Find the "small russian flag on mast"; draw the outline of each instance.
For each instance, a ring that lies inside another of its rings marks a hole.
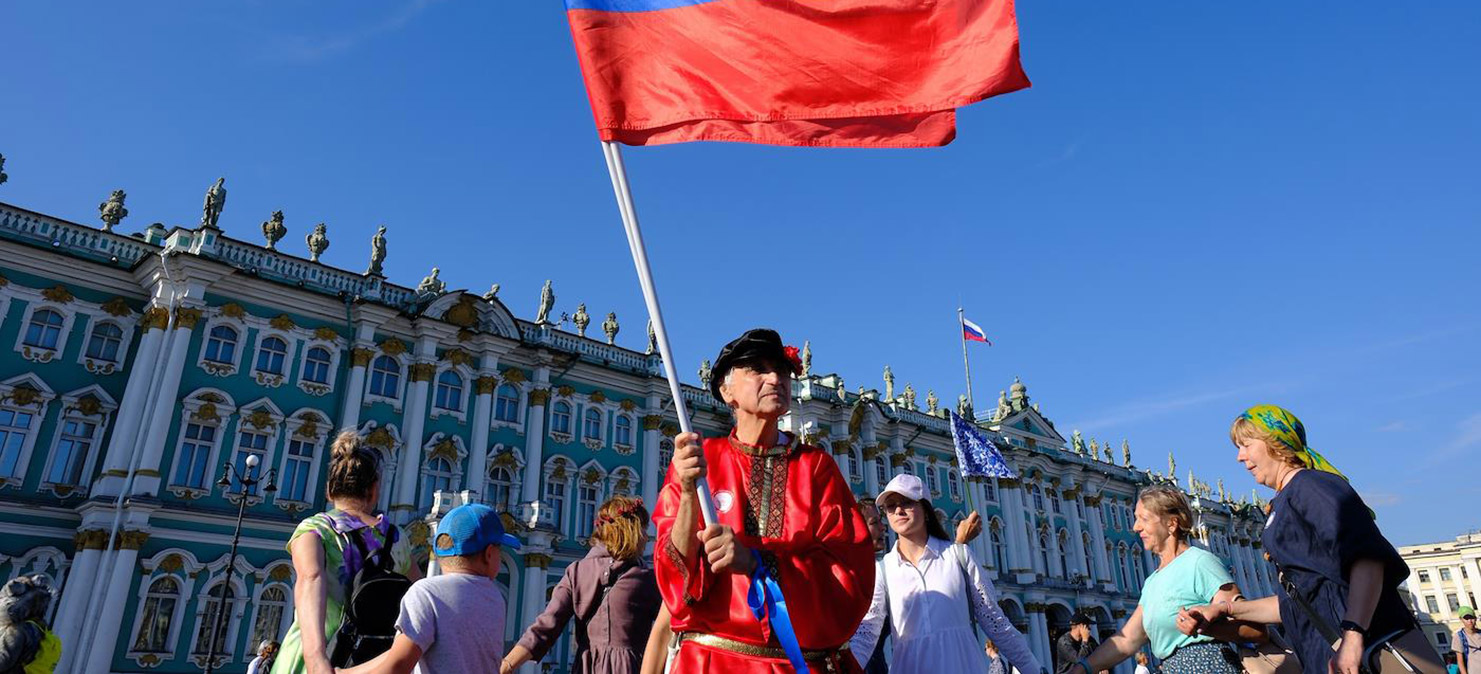
[[[964,317],[962,317],[962,324],[963,336],[965,340],[985,343],[991,346],[991,342],[986,336],[982,328]]]

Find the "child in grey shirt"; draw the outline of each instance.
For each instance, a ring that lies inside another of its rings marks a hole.
[[[468,504],[453,509],[439,522],[433,548],[444,574],[415,583],[402,599],[395,640],[387,652],[360,666],[338,670],[339,674],[463,674],[497,674],[504,650],[505,599],[494,581],[500,569],[500,553],[503,546],[519,549],[520,541],[505,532],[497,512],[483,504]]]

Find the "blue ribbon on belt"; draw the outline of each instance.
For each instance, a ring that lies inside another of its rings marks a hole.
[[[747,598],[749,607],[758,621],[769,620],[771,629],[795,670],[799,674],[809,674],[809,670],[793,628],[784,597],[778,584],[770,575],[761,559],[760,555],[752,551],[756,566],[751,575],[751,583]]]

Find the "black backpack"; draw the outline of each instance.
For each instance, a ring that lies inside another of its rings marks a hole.
[[[389,650],[396,633],[395,626],[400,610],[400,602],[412,584],[408,577],[394,571],[391,550],[397,539],[397,528],[389,527],[384,544],[374,553],[368,553],[364,537],[369,528],[348,532],[337,532],[346,547],[353,544],[360,553],[361,568],[354,573],[346,590],[346,600],[342,624],[330,643],[329,656],[332,666],[339,668],[362,664]]]

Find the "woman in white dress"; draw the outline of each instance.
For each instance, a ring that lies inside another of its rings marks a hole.
[[[850,644],[852,653],[872,653],[886,617],[890,618],[895,641],[890,669],[891,674],[937,674],[986,671],[987,661],[974,633],[973,620],[999,648],[1005,659],[1020,671],[1032,674],[1044,671],[1025,639],[1013,626],[996,603],[991,582],[982,575],[980,565],[966,546],[952,544],[925,495],[921,479],[904,473],[891,480],[876,501],[899,540],[878,564],[872,604]]]

